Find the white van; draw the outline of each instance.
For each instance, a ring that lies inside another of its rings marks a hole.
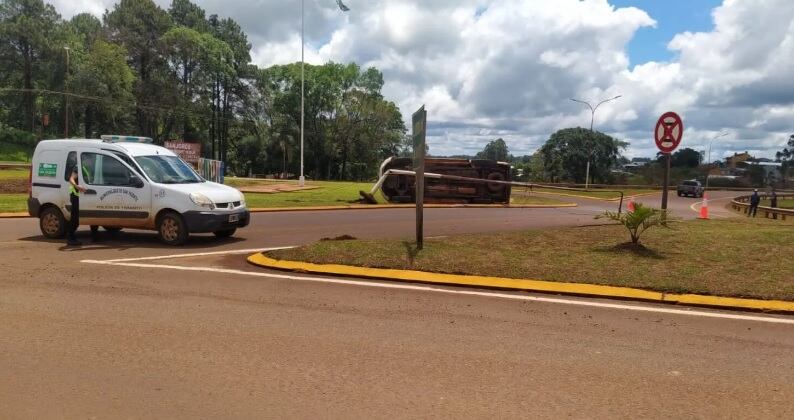
[[[69,177],[73,166],[78,164],[79,184],[87,189],[80,197],[80,225],[90,225],[93,231],[101,227],[112,232],[125,228],[157,230],[161,241],[171,245],[183,244],[190,233],[203,233],[212,232],[219,237],[228,237],[234,234],[237,228],[247,226],[250,216],[242,193],[233,188],[204,180],[193,168],[168,149],[151,144],[151,138],[124,136],[102,136],[102,140],[77,139],[47,140],[38,143],[32,159],[28,205],[29,214],[40,219],[41,232],[48,238],[60,238],[64,236],[70,216]]]

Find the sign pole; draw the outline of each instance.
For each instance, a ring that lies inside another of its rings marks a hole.
[[[667,208],[668,198],[669,182],[670,178],[671,154],[667,152],[665,160],[665,166],[663,186],[661,207],[662,211],[666,212]],[[667,217],[663,215],[665,218]]]
[[[416,249],[420,251],[423,247],[423,212],[424,190],[424,172],[426,123],[426,112],[423,105],[412,115],[412,129],[414,152],[414,156],[413,163],[415,171],[415,192],[416,214]]]
[[[674,112],[665,112],[658,120],[654,129],[654,139],[657,146],[661,152],[666,156],[665,161],[664,179],[663,184],[661,208],[663,212],[662,217],[666,222],[666,216],[670,178],[671,154],[678,146],[682,140],[684,128],[683,122],[680,116]]]

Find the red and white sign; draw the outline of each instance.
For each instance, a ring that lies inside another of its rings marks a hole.
[[[683,122],[680,116],[674,112],[665,112],[659,119],[656,124],[654,132],[655,143],[661,152],[667,154],[671,153],[677,148],[681,141],[684,129]]]
[[[164,146],[176,154],[186,162],[197,166],[200,156],[201,158],[201,143],[190,143],[179,141],[165,141]]]

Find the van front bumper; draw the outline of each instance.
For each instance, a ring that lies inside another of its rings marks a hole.
[[[189,211],[182,214],[184,220],[190,233],[204,233],[244,227],[248,225],[250,220],[250,214],[248,210],[246,210],[223,213],[195,211]],[[236,221],[231,221],[235,218]]]

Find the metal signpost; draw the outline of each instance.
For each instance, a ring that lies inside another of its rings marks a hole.
[[[671,153],[677,148],[681,141],[684,129],[683,122],[680,116],[674,112],[665,112],[658,120],[655,127],[654,132],[655,143],[661,152],[666,155],[666,159],[664,177],[661,207],[663,211],[667,209],[670,169]]]
[[[412,131],[414,154],[413,162],[415,173],[416,230],[416,234],[417,250],[421,250],[423,246],[423,212],[424,190],[424,171],[426,124],[426,112],[423,105],[412,115]]]

